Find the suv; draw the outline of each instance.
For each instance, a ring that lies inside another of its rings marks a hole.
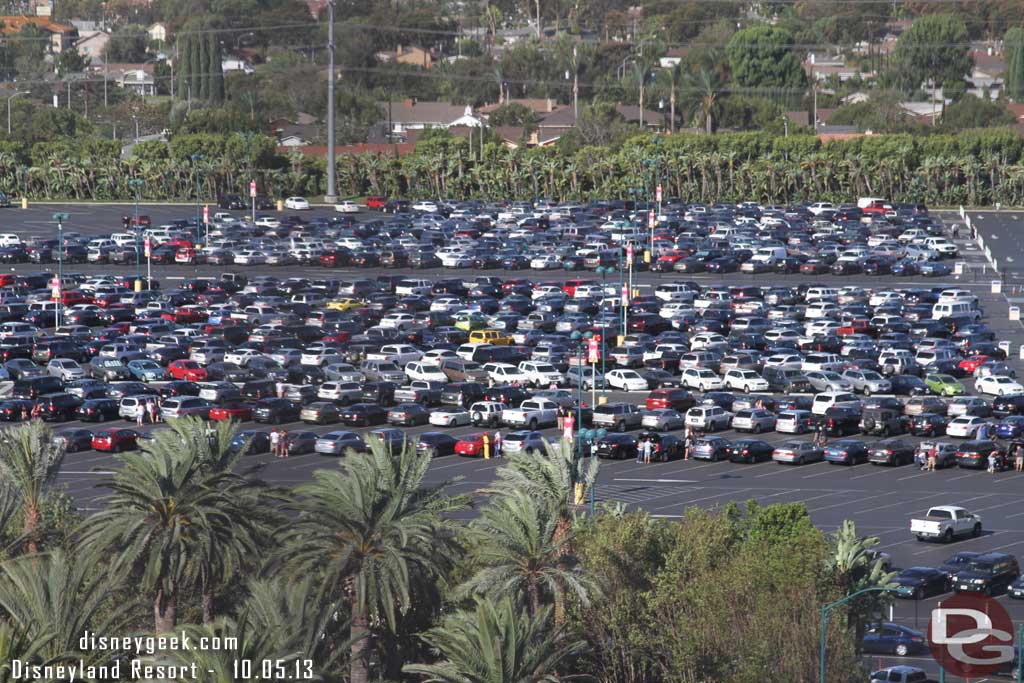
[[[650,392],[646,400],[645,407],[649,410],[661,409],[665,408],[683,412],[694,406],[696,402],[693,396],[689,391],[682,389],[657,389]]]
[[[483,384],[475,382],[454,382],[446,385],[443,389],[441,395],[441,405],[458,406],[467,408],[475,402],[482,399],[484,395],[485,389]]]
[[[818,422],[826,433],[832,436],[842,436],[855,433],[858,431],[860,423],[860,412],[856,409],[837,405],[827,409],[825,414],[817,418]]]
[[[1007,589],[1020,573],[1020,568],[1016,557],[1007,553],[993,552],[988,552],[973,558],[964,569],[959,570],[956,575],[953,588],[955,592],[980,592],[989,595],[995,595]]]
[[[906,431],[907,422],[904,416],[895,410],[884,408],[864,409],[859,425],[860,430],[865,434],[879,435],[887,437],[891,435],[901,434]]]
[[[642,415],[638,406],[631,404],[617,402],[597,406],[593,411],[593,426],[613,428],[620,432],[625,432],[628,428],[640,427],[642,422]]]
[[[472,404],[469,409],[471,423],[475,426],[494,426],[500,424],[502,412],[508,407],[503,403],[492,401],[479,401]]]

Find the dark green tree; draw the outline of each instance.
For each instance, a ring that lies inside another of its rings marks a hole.
[[[902,89],[909,92],[917,89],[924,83],[930,82],[933,91],[948,84],[961,83],[973,66],[969,53],[969,38],[965,24],[961,19],[949,14],[934,14],[924,16],[916,20],[911,27],[900,36],[892,56],[893,71],[889,77]]]
[[[1024,28],[1014,27],[1007,31],[1004,40],[1004,47],[1006,62],[1005,80],[1007,96],[1017,101],[1024,99]]]
[[[210,49],[209,42],[206,36],[199,34],[196,38],[196,49],[199,72],[198,77],[199,82],[198,99],[206,101],[210,99],[210,72],[209,68],[210,58]],[[197,93],[193,93],[194,98]]]
[[[144,27],[134,25],[128,25],[112,33],[103,51],[104,58],[107,62],[120,63],[139,63],[145,60],[147,51],[146,34]]]
[[[207,71],[208,85],[207,100],[215,104],[223,103],[225,93],[222,61],[222,51],[218,35],[212,31],[207,37]]]
[[[1003,103],[983,100],[973,95],[969,94],[945,108],[942,119],[942,127],[950,132],[966,129],[1003,126],[1012,124],[1016,122],[1016,118]]]
[[[756,26],[736,32],[729,41],[726,51],[734,80],[742,87],[755,89],[801,91],[806,85],[806,76],[799,59],[792,49],[793,39],[791,34],[784,30],[768,26]]]

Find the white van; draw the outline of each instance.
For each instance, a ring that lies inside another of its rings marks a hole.
[[[979,310],[975,308],[974,303],[967,301],[951,301],[934,304],[932,308],[932,320],[939,320],[950,317],[959,316],[967,316],[976,321],[980,320],[981,314]]]
[[[692,302],[695,298],[692,290],[687,285],[676,283],[670,283],[668,284],[662,284],[657,287],[654,292],[655,297],[664,301],[681,302],[688,301]]]
[[[860,400],[856,395],[850,392],[836,391],[830,391],[816,394],[812,404],[811,413],[818,415],[824,415],[828,409],[834,406],[856,408],[860,406]]]
[[[938,348],[919,350],[915,356],[915,361],[923,367],[927,367],[938,362],[953,360],[959,357],[953,349],[944,347],[938,347]]]
[[[834,300],[838,299],[839,294],[837,289],[826,287],[810,287],[805,294],[805,301],[809,303],[814,301],[823,300]]]
[[[20,246],[22,243],[20,238],[18,235],[11,233],[0,234],[0,247]]]
[[[785,259],[788,255],[785,247],[759,247],[749,261],[765,263],[773,265]]]

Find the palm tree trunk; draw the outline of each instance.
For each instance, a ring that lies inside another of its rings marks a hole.
[[[557,564],[560,571],[568,573],[569,568],[566,558],[572,553],[572,549],[570,545],[566,540],[571,530],[571,520],[566,512],[560,515],[553,534],[553,541],[557,544],[561,544],[561,549],[559,553],[559,559]],[[565,606],[564,595],[560,594],[555,596],[554,615],[554,621],[556,626],[562,626],[565,622]]]
[[[172,594],[166,596],[162,588],[157,594],[156,598],[153,605],[154,615],[154,631],[159,634],[173,631],[176,624],[176,597]]]
[[[27,541],[27,546],[28,552],[34,554],[39,552],[39,546],[36,537],[36,532],[38,528],[40,519],[40,511],[37,505],[30,503],[25,505],[24,512],[23,533]]]
[[[203,621],[204,624],[209,625],[213,624],[215,616],[214,611],[214,594],[212,588],[208,587],[204,589],[202,597]]]
[[[357,598],[353,597],[351,610],[352,616],[350,631],[351,646],[350,651],[350,683],[368,683],[369,677],[369,669],[367,660],[369,645],[368,641],[369,635],[369,619],[358,603]]]
[[[538,614],[540,609],[540,599],[539,588],[536,581],[530,580],[528,588],[528,593],[530,601],[531,612],[532,616]],[[354,674],[350,683],[366,683],[366,681],[355,681]]]

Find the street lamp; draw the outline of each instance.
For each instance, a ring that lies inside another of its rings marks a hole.
[[[10,137],[12,130],[11,103],[13,99],[19,96],[29,94],[29,91],[20,91],[13,94],[7,98],[7,132]]]
[[[826,647],[826,636],[828,615],[831,610],[844,604],[860,596],[868,593],[883,592],[894,592],[895,588],[881,587],[872,587],[857,591],[835,602],[824,605],[821,609],[820,657],[819,663],[820,677],[820,683],[826,683],[825,665]]]
[[[248,176],[251,186],[253,181],[252,158],[251,159],[250,145],[255,136],[255,133],[242,133],[241,136],[245,142],[246,158]],[[256,199],[255,192],[250,190],[252,205],[252,222],[255,223],[256,217]]]
[[[327,186],[324,201],[329,204],[337,203],[336,179],[335,130],[335,63],[334,22],[335,0],[327,0],[328,14],[328,58],[329,64],[327,102],[328,108],[327,114],[328,120],[327,160]]]
[[[199,153],[195,153],[190,156],[193,162],[196,197],[196,219],[197,235],[200,228],[200,197],[199,170],[198,161],[205,159],[207,155]],[[207,249],[209,248],[209,233],[207,225],[205,235],[205,241]]]
[[[583,458],[583,448],[584,444],[592,445],[593,441],[606,435],[606,430],[602,429],[595,430],[583,428],[583,392],[584,378],[583,369],[588,342],[593,336],[593,332],[589,331],[581,333],[575,330],[569,337],[577,343],[577,366],[580,371],[577,387],[577,400],[576,433],[575,444],[569,444],[573,449],[573,465],[571,469],[571,482],[574,493],[574,501],[577,505],[582,504],[582,484],[576,481],[576,461]],[[591,514],[594,514],[596,481],[591,484],[589,500]],[[593,457],[591,450],[589,457]]]
[[[144,180],[135,178],[128,181],[128,185],[134,190],[135,196],[135,213],[134,218],[135,232],[136,272],[135,287],[135,291],[138,292],[142,290],[141,272],[141,259],[142,255],[141,240],[141,228],[139,218],[139,208],[141,189],[144,185]],[[147,282],[147,289],[150,287]]]
[[[57,233],[58,243],[57,247],[58,259],[58,272],[56,285],[53,289],[53,293],[56,305],[55,320],[55,332],[61,325],[63,298],[62,294],[63,286],[63,233],[62,222],[70,218],[68,213],[54,213],[52,217],[57,223]]]

